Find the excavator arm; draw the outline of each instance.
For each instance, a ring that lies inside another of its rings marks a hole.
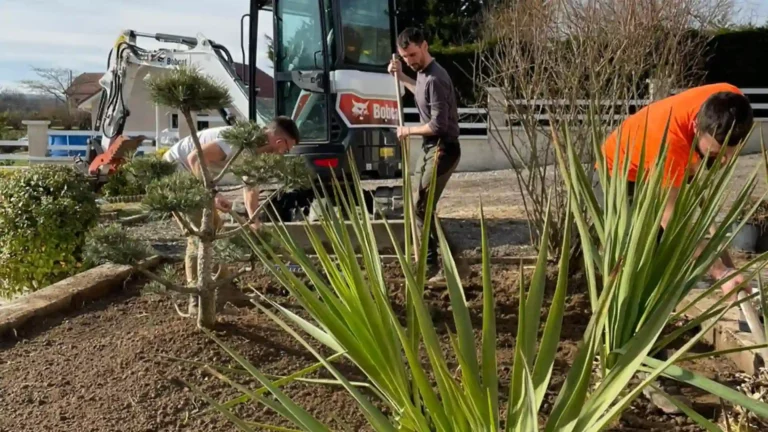
[[[226,87],[233,99],[233,104],[220,112],[225,122],[231,123],[233,119],[248,119],[248,94],[246,85],[237,74],[231,55],[226,48],[200,35],[196,37],[143,33],[132,30],[126,30],[120,35],[110,53],[107,71],[99,82],[103,89],[94,126],[96,133],[102,135],[101,150],[106,153],[122,134],[127,120],[131,113],[127,106],[132,95],[137,80],[145,79],[149,75],[166,71],[181,66],[195,67]],[[184,45],[185,49],[172,49],[164,48],[149,50],[140,47],[136,40],[141,37],[148,38],[161,42]],[[257,116],[257,122],[265,125],[265,119],[261,116]]]

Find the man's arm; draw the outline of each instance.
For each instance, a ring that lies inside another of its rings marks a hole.
[[[400,81],[410,92],[415,94],[416,90],[416,81],[408,76],[404,73],[402,71],[398,71],[398,76]]]
[[[415,94],[416,90],[416,81],[405,74],[402,70],[402,65],[399,60],[393,59],[388,67],[389,74],[396,74],[400,82],[410,91]]]
[[[443,135],[448,135],[448,125],[450,121],[449,114],[449,102],[446,96],[452,89],[440,80],[434,79],[430,79],[426,84],[425,88],[430,100],[430,113],[431,121],[425,124],[415,127],[408,128],[408,135],[420,135],[424,136]]]
[[[719,280],[727,276],[731,272],[735,270],[735,266],[727,251],[723,251],[720,257],[713,262],[709,269],[709,273],[714,279]],[[679,194],[679,188],[673,187],[670,192],[661,221],[661,225],[665,230],[674,211],[676,200]],[[728,293],[738,285],[744,282],[744,277],[740,275],[731,279],[728,283],[724,284],[722,288],[725,293]],[[698,258],[707,246],[709,241],[703,239],[698,245],[694,253],[694,258]],[[749,293],[752,289],[747,285],[744,289]],[[713,232],[714,227],[710,226],[710,232]]]

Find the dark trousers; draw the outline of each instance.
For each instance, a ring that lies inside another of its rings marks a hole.
[[[436,180],[432,213],[433,217],[428,238],[428,249],[426,263],[435,266],[438,262],[438,242],[435,224],[435,213],[438,201],[446,185],[456,168],[461,158],[461,152],[459,143],[441,143],[434,145],[424,145],[424,152],[419,168],[420,176],[418,186],[418,198],[415,205],[417,226],[421,232],[423,228],[426,214],[429,191],[434,171],[436,171]]]

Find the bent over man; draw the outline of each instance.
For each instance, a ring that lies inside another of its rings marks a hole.
[[[663,185],[670,187],[670,195],[661,222],[660,238],[675,208],[675,203],[682,183],[690,181],[703,162],[708,168],[719,162],[724,164],[732,157],[739,143],[745,139],[753,125],[753,114],[749,101],[737,87],[726,83],[720,83],[696,87],[652,103],[628,118],[607,138],[602,148],[610,174],[616,162],[623,168],[625,163],[629,164],[629,194],[631,200],[639,167],[642,162],[645,173],[652,168],[661,150],[661,144],[669,120],[666,157],[664,168]],[[710,269],[710,275],[716,279],[723,279],[736,270],[728,253],[724,252],[720,259],[716,261]],[[743,282],[744,277],[739,274],[721,287],[726,294]],[[642,146],[645,138],[645,161],[640,161]],[[619,145],[618,161],[613,160],[617,145]],[[703,250],[705,245],[700,245],[698,250]],[[627,141],[631,144],[627,153]],[[731,133],[727,143],[725,137]],[[617,136],[621,129],[621,137]]]
[[[407,28],[399,34],[397,41],[398,51],[409,67],[418,73],[415,81],[400,71],[400,61],[393,60],[388,69],[391,74],[397,75],[406,88],[414,94],[422,125],[415,127],[399,127],[397,131],[398,138],[402,139],[412,135],[418,135],[423,137],[422,149],[424,154],[419,167],[420,174],[418,198],[416,204],[416,217],[419,228],[423,227],[429,190],[434,170],[436,173],[433,216],[437,207],[437,203],[448,181],[458,165],[461,155],[459,136],[458,110],[452,80],[444,68],[435,61],[428,51],[428,45],[422,32],[413,28]],[[428,240],[427,265],[428,277],[432,282],[444,278],[438,262],[438,244],[435,223],[432,222]]]
[[[201,131],[197,134],[202,150],[203,157],[212,176],[216,176],[226,164],[233,154],[231,145],[222,138],[222,133],[230,127],[224,126]],[[299,131],[294,121],[288,117],[280,116],[273,119],[267,126],[265,130],[268,144],[257,149],[257,153],[269,153],[286,154],[299,140]],[[176,164],[179,170],[188,171],[199,177],[201,176],[201,166],[194,142],[191,136],[181,140],[165,153],[163,159]],[[245,185],[243,191],[244,201],[252,229],[258,229],[259,221],[254,214],[258,208],[259,200],[259,191],[257,187],[252,187]],[[197,276],[197,246],[195,238],[189,236],[187,246],[185,262],[187,280],[188,284],[194,284]],[[214,197],[217,210],[213,215],[215,231],[221,229],[223,222],[217,211],[228,212],[232,209],[232,203],[218,192]],[[198,302],[197,296],[191,295],[189,309],[190,314],[195,313]],[[193,222],[199,223],[202,215],[194,215]],[[220,277],[226,276],[225,271],[220,271]]]
[[[602,148],[609,174],[617,162],[622,170],[628,163],[628,190],[630,201],[633,197],[640,165],[646,173],[654,166],[660,152],[666,129],[667,133],[667,150],[662,183],[671,189],[661,221],[660,239],[673,213],[682,182],[690,182],[703,162],[708,168],[718,163],[725,163],[733,156],[737,146],[746,138],[752,126],[753,116],[749,101],[737,87],[724,83],[696,87],[650,104],[625,120],[606,140]],[[724,279],[736,270],[728,253],[724,252],[708,271],[716,279]],[[654,405],[669,414],[682,412],[652,387],[648,386],[642,391]],[[722,289],[726,294],[745,281],[744,276],[738,275],[723,285]],[[691,405],[685,397],[658,382],[654,383],[684,404]],[[662,351],[653,356],[661,360],[666,360],[666,353]],[[641,161],[641,152],[645,138],[645,159]],[[702,251],[706,244],[700,244],[698,251]],[[645,378],[648,374],[640,373],[640,379]],[[614,160],[618,146],[618,160]]]

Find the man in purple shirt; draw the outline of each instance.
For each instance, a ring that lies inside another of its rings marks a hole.
[[[419,192],[416,204],[416,217],[419,227],[423,227],[426,210],[426,203],[434,170],[437,170],[434,213],[439,199],[448,181],[458,165],[461,155],[459,135],[458,109],[452,81],[446,70],[435,61],[428,51],[428,45],[421,30],[408,28],[399,34],[397,41],[398,51],[409,67],[418,73],[415,81],[401,71],[399,61],[393,60],[389,67],[389,73],[397,75],[406,88],[414,94],[422,125],[414,127],[399,127],[397,131],[398,138],[402,139],[412,135],[422,136],[424,154],[418,170],[421,174],[419,185]],[[433,221],[428,241],[427,263],[429,281],[443,280],[443,276],[438,260],[438,248],[436,232]]]

